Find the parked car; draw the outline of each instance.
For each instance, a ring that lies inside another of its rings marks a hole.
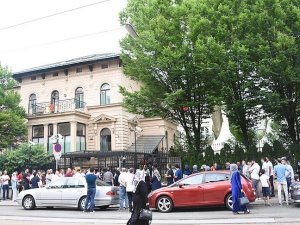
[[[190,175],[189,177],[181,179],[181,180],[167,187],[156,190],[152,192],[148,195],[149,203],[150,208],[155,208],[159,211],[164,213],[171,212],[174,208],[181,207],[213,206],[224,205],[229,209],[232,209],[232,199],[230,177],[230,171],[208,171]],[[243,189],[250,202],[255,201],[255,194],[252,188],[251,181],[242,175],[242,183]]]
[[[37,207],[75,207],[83,211],[87,192],[87,186],[86,182],[84,178],[64,177],[56,180],[52,182],[46,187],[26,190],[21,192],[17,197],[17,201],[19,205],[23,206],[24,209],[28,210],[33,209]],[[119,203],[119,198],[118,187],[114,187],[109,185],[102,181],[97,180],[96,184],[95,207],[99,207],[103,209],[108,207]]]
[[[300,183],[298,180],[297,182],[293,182],[290,187],[290,189],[291,199],[292,199],[294,203],[300,203]]]

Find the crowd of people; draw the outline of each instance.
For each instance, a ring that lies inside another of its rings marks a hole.
[[[274,166],[267,156],[266,157],[261,158],[261,167],[255,160],[249,161],[247,164],[244,160],[241,164],[239,163],[233,164],[227,163],[227,167],[229,166],[231,177],[232,190],[233,208],[232,210],[234,214],[239,214],[240,212],[249,213],[250,211],[248,210],[246,205],[241,205],[240,200],[243,196],[243,191],[241,183],[241,174],[251,180],[252,186],[255,190],[256,196],[258,200],[262,197],[266,206],[271,206],[270,201],[269,201],[271,197],[275,197],[274,186],[275,177],[276,179],[277,190],[279,205],[282,206],[282,188],[284,192],[284,201],[289,206],[289,188],[291,184],[295,181],[295,175],[294,170],[290,163],[286,157],[279,158],[274,161],[276,165]],[[297,168],[298,178],[299,181],[300,173],[300,162],[298,162]]]
[[[24,190],[43,187],[48,185],[51,182],[61,177],[81,177],[86,179],[88,186],[88,193],[87,202],[92,201],[95,196],[95,190],[94,183],[96,179],[100,179],[109,185],[119,187],[119,196],[120,200],[119,209],[123,211],[128,210],[132,213],[131,220],[131,224],[135,224],[138,214],[141,209],[146,207],[147,197],[148,193],[162,187],[162,180],[165,179],[166,185],[170,185],[175,182],[189,175],[203,171],[230,170],[233,199],[233,213],[237,214],[240,212],[249,213],[248,207],[239,205],[239,200],[243,195],[241,183],[241,175],[251,180],[252,187],[255,189],[257,200],[263,198],[266,206],[271,206],[269,199],[275,196],[274,187],[275,176],[277,185],[279,205],[282,205],[282,188],[284,192],[284,201],[289,205],[289,188],[295,177],[294,170],[289,161],[285,157],[274,160],[275,167],[268,157],[262,157],[260,166],[255,160],[232,163],[228,162],[223,166],[215,162],[213,166],[202,165],[199,170],[197,165],[193,165],[191,169],[187,164],[182,170],[179,165],[172,166],[168,163],[165,174],[162,177],[156,165],[140,165],[139,169],[129,168],[117,168],[113,169],[109,168],[105,168],[99,171],[92,169],[88,170],[76,169],[58,170],[54,173],[52,169],[45,171],[39,170],[37,171],[33,170],[31,174],[28,168],[19,173],[14,171],[10,177],[6,171],[0,171],[0,191],[2,191],[2,200],[9,199],[9,186],[11,185],[12,192],[11,201],[16,201],[18,193]],[[300,176],[300,160],[297,166],[298,180]],[[93,212],[93,206],[88,209]]]

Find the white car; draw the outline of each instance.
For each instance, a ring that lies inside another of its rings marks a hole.
[[[24,209],[28,210],[33,209],[36,207],[76,207],[83,211],[87,192],[87,186],[86,182],[84,178],[67,177],[63,177],[56,180],[52,182],[46,187],[26,190],[21,192],[17,197],[17,201],[19,205],[23,206]],[[97,179],[96,184],[95,207],[99,207],[103,209],[108,207],[119,203],[119,191],[118,187],[114,187],[109,185],[102,181],[98,180]]]

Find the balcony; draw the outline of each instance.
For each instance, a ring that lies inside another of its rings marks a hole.
[[[63,100],[55,101],[54,103],[48,102],[44,103],[40,103],[30,104],[28,107],[28,114],[26,115],[43,115],[56,113],[73,112],[77,111],[82,112],[86,111],[85,110],[86,104],[85,102],[74,99],[66,99],[68,100]]]

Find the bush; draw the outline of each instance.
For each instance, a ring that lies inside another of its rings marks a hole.
[[[10,173],[14,171],[20,171],[26,169],[24,168],[35,169],[40,169],[45,166],[50,164],[51,162],[50,157],[44,150],[41,146],[35,145],[31,147],[27,144],[22,144],[24,145],[20,145],[17,149],[9,150],[5,151],[3,155],[1,155],[0,160],[0,170],[7,170],[9,174]]]

